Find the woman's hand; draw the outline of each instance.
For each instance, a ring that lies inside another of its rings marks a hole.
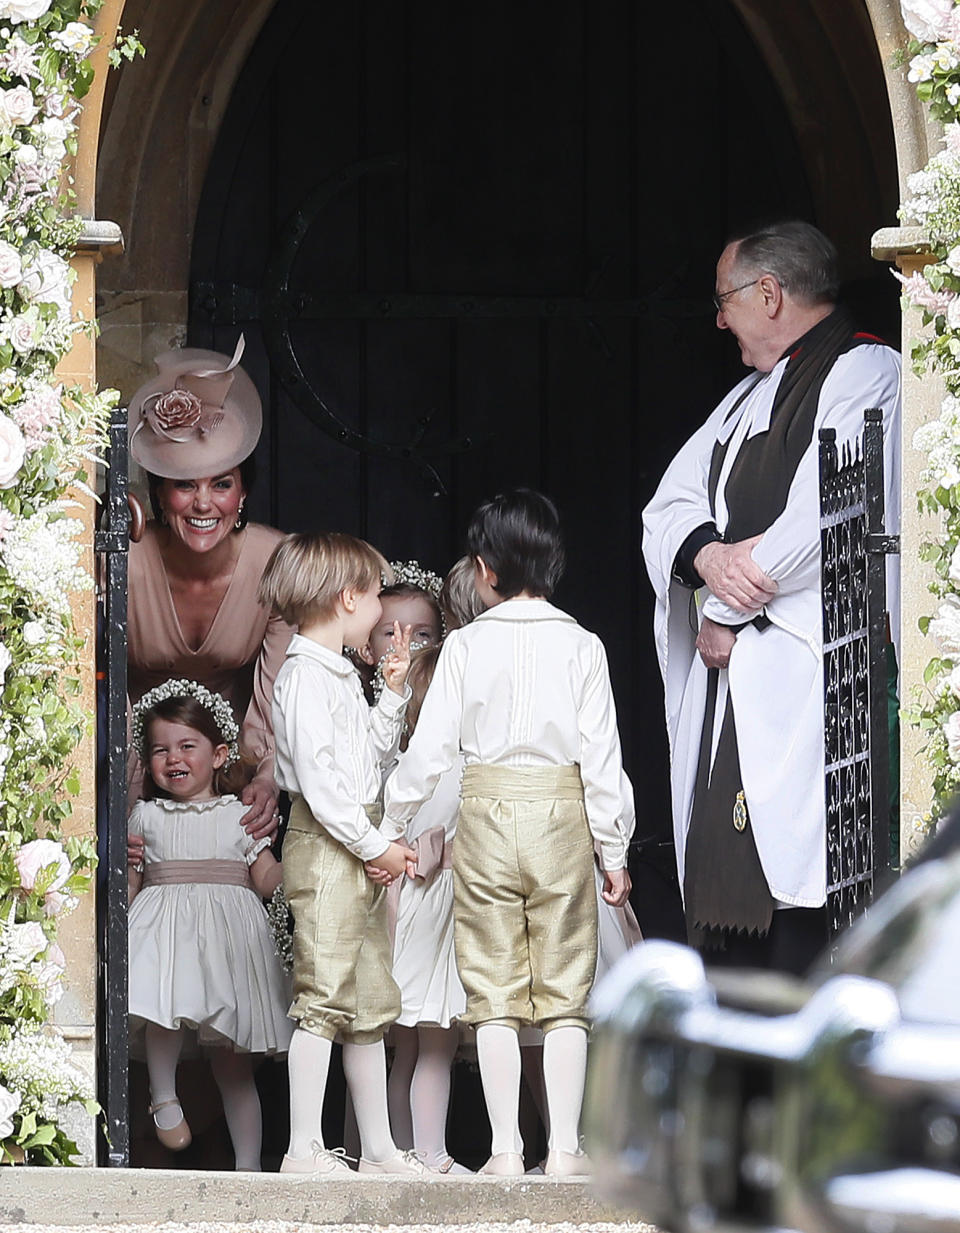
[[[240,799],[242,803],[250,807],[241,820],[241,824],[255,841],[267,837],[272,838],[279,826],[279,813],[277,809],[279,790],[272,779],[257,777],[243,789]]]
[[[140,875],[143,871],[144,855],[144,839],[142,834],[128,834],[127,857],[128,867]]]
[[[385,685],[395,693],[402,694],[410,664],[410,646],[412,626],[408,625],[401,630],[400,622],[394,621],[393,644],[384,657],[382,667],[382,673]]]

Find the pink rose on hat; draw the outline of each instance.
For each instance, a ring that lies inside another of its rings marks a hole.
[[[47,839],[37,839],[24,844],[17,853],[15,862],[20,878],[21,888],[28,891],[33,890],[40,874],[51,866],[55,867],[54,877],[47,888],[47,893],[59,891],[71,875],[71,863],[60,843]]]
[[[9,417],[0,413],[0,488],[11,488],[23,464],[26,448],[25,439],[18,425]]]
[[[155,429],[170,435],[178,430],[191,430],[196,427],[201,418],[203,408],[201,400],[188,390],[174,389],[158,397],[148,415]]]

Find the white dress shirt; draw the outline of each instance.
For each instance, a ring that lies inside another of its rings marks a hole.
[[[395,758],[409,691],[402,696],[385,687],[376,706],[367,706],[357,672],[347,659],[299,633],[292,638],[273,688],[273,704],[277,783],[290,793],[302,795],[316,820],[361,861],[372,860],[386,851],[389,843],[370,822],[363,806],[378,801],[381,783],[381,764]]]
[[[584,787],[586,812],[592,836],[600,845],[605,870],[624,868],[633,818],[632,791],[623,771],[615,707],[604,648],[598,637],[580,627],[573,618],[542,599],[513,599],[501,602],[446,638],[407,753],[386,783],[383,834],[397,838],[462,750],[466,763],[518,767],[579,765]]]

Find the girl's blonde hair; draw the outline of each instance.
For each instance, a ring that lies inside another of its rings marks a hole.
[[[378,586],[385,573],[389,577],[392,573],[384,558],[367,542],[344,533],[330,532],[314,534],[296,533],[287,535],[274,549],[261,578],[258,594],[261,603],[277,612],[288,624],[300,625],[312,620],[330,619],[335,615],[342,591],[349,588],[364,592]]]
[[[440,593],[440,603],[444,616],[447,630],[460,628],[468,624],[487,609],[477,592],[475,584],[476,572],[476,559],[468,555],[459,559],[446,576]]]

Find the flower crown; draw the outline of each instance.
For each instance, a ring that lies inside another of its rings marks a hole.
[[[171,679],[144,694],[132,709],[132,738],[134,746],[143,761],[147,761],[145,746],[146,727],[145,716],[156,704],[173,698],[192,697],[211,712],[222,737],[228,748],[228,757],[224,766],[228,767],[239,760],[239,728],[230,705],[221,694],[211,691],[196,681],[185,679]]]
[[[389,562],[394,574],[394,585],[406,584],[419,588],[431,596],[435,601],[439,602],[443,581],[438,575],[423,567],[415,560],[404,562]]]

